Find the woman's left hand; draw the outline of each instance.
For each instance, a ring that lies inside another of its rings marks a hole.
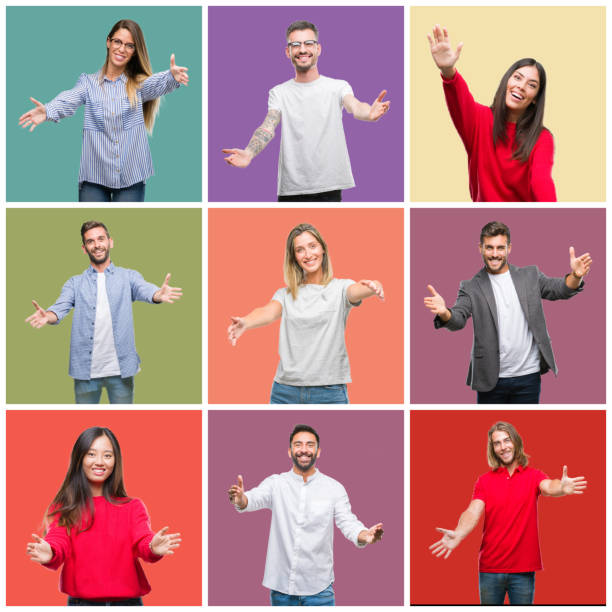
[[[375,295],[380,299],[384,301],[384,292],[382,284],[376,281],[368,280],[360,280],[359,283],[367,287],[374,292]]]
[[[176,55],[172,54],[170,60],[170,71],[174,79],[179,83],[186,86],[188,85],[189,79],[187,72],[189,68],[185,67],[177,66],[175,63],[175,56]]]
[[[179,547],[181,542],[180,533],[171,534],[167,534],[169,527],[166,526],[156,533],[151,541],[150,548],[153,553],[159,556],[171,555],[174,554],[174,549]]]

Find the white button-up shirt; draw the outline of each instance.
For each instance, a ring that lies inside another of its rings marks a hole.
[[[254,511],[266,508],[272,510],[272,516],[263,586],[287,594],[304,596],[319,593],[334,581],[333,566],[333,520],[348,540],[362,548],[357,539],[360,532],[366,528],[351,511],[351,507],[345,488],[337,481],[317,471],[304,482],[303,477],[292,470],[281,474],[271,475],[253,489],[247,491],[248,505],[242,512]]]

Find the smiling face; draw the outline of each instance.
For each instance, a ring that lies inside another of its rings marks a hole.
[[[106,233],[105,228],[100,226],[88,230],[83,236],[83,242],[82,249],[89,257],[92,264],[97,265],[105,264],[109,260],[110,250],[113,246],[113,241]]]
[[[124,28],[119,28],[106,40],[109,62],[116,70],[123,71],[135,53],[135,43],[130,31]]]
[[[322,272],[321,267],[323,262],[324,250],[321,244],[312,233],[305,231],[294,238],[294,251],[295,259],[304,272],[305,277],[311,282],[315,282],[316,276],[322,276]]]
[[[502,464],[502,465],[507,466],[511,465],[514,461],[515,457],[515,452],[514,445],[508,433],[504,431],[496,430],[491,435],[491,440],[494,452]]]
[[[315,435],[310,432],[297,432],[292,438],[290,447],[288,453],[295,466],[294,471],[303,474],[310,473],[314,473],[314,466],[320,454]]]
[[[100,495],[102,492],[102,484],[112,475],[115,464],[115,455],[111,441],[106,435],[102,435],[94,440],[85,455],[82,462],[82,468],[85,476],[89,482],[92,490],[92,495]]]
[[[321,45],[317,43],[315,44],[305,45],[304,43],[308,41],[317,41],[317,35],[313,30],[307,29],[305,30],[296,30],[290,33],[288,39],[288,45],[285,49],[286,55],[291,61],[297,72],[306,72],[312,68],[316,67],[318,58],[321,52]],[[289,45],[291,43],[303,43],[298,46],[293,47]]]
[[[508,119],[512,122],[516,122],[528,107],[535,102],[540,88],[540,76],[536,65],[527,65],[518,68],[511,74],[507,82],[505,101],[508,113]]]
[[[486,268],[490,274],[501,274],[507,272],[509,269],[507,261],[509,255],[511,251],[511,245],[507,243],[508,239],[505,234],[500,234],[490,237],[484,237],[482,244],[478,246]]]

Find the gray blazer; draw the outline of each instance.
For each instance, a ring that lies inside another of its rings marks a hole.
[[[474,390],[484,392],[492,390],[498,382],[500,363],[496,304],[492,287],[486,269],[482,268],[472,279],[461,282],[456,303],[450,310],[451,318],[445,324],[437,315],[433,322],[436,329],[443,327],[453,332],[463,328],[471,315],[473,319],[474,336],[467,379],[467,384]],[[551,369],[557,375],[557,369],[546,325],[541,299],[553,300],[570,298],[583,290],[584,283],[576,290],[569,289],[565,283],[565,278],[550,278],[545,275],[535,266],[517,267],[509,264],[511,276],[525,317],[540,352],[541,374]]]

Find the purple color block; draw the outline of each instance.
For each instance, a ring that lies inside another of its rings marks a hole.
[[[403,7],[242,7],[209,7],[209,60],[208,197],[211,202],[239,201],[246,202],[276,201],[280,126],[273,141],[246,169],[231,167],[223,159],[222,148],[245,148],[254,131],[263,121],[267,113],[268,92],[273,87],[294,77],[294,67],[285,55],[285,30],[291,22],[303,19],[314,23],[318,28],[322,51],[318,64],[320,75],[349,81],[358,100],[372,103],[383,89],[389,90],[386,98],[391,101],[390,111],[376,123],[358,121],[344,111],[343,123],[356,187],[343,192],[343,201],[399,202],[404,200],[404,156]]]
[[[430,283],[444,299],[449,309],[455,303],[460,281],[472,278],[484,265],[478,249],[481,228],[488,222],[498,220],[509,226],[513,248],[508,261],[517,266],[536,265],[549,277],[561,277],[570,272],[569,247],[574,245],[577,256],[589,251],[594,262],[585,282],[584,291],[568,300],[543,301],[547,325],[559,373],[558,378],[550,371],[542,377],[541,403],[567,403],[588,404],[605,402],[606,272],[605,209],[484,209],[412,209],[411,214],[411,322],[411,403],[476,403],[476,392],[465,384],[467,375],[473,336],[472,320],[461,331],[434,330],[433,315],[424,307],[423,299],[430,294],[425,287]]]
[[[334,526],[334,561],[336,605],[403,605],[404,560],[403,411],[275,410],[209,411],[208,424],[209,460],[208,518],[209,524],[208,605],[269,605],[269,591],[261,583],[263,578],[271,514],[268,510],[239,514],[228,501],[227,491],[239,474],[243,476],[245,489],[253,488],[269,475],[288,471],[293,466],[288,456],[289,436],[296,424],[309,424],[319,433],[321,453],[316,465],[323,473],[339,481],[346,488],[354,513],[368,528],[382,521],[385,533],[381,542],[359,549]]]

